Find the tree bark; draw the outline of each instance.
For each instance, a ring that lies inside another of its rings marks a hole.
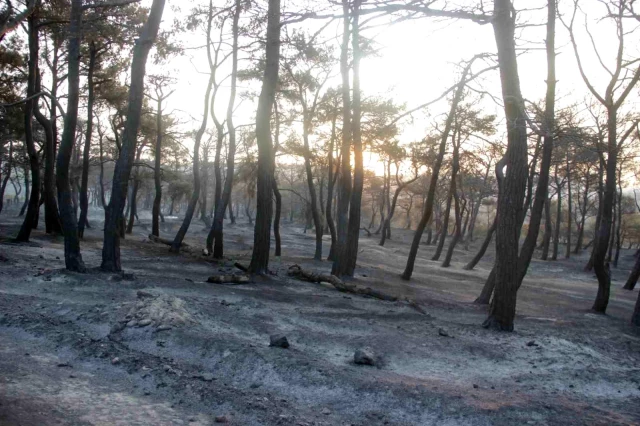
[[[0,213],[2,212],[4,203],[4,196],[7,185],[11,175],[11,170],[13,166],[12,164],[13,160],[13,140],[9,140],[9,154],[7,164],[7,172],[2,181],[0,188]],[[0,166],[0,173],[2,170]]]
[[[95,98],[94,87],[94,71],[96,63],[97,49],[95,42],[90,42],[89,57],[89,64],[87,80],[88,91],[87,110],[86,136],[83,151],[83,157],[80,196],[80,216],[78,222],[78,236],[83,239],[85,226],[88,222],[88,210],[89,206],[88,199],[88,186],[89,164],[91,143],[93,128],[93,107]]]
[[[553,228],[552,223],[550,205],[550,199],[547,195],[544,206],[545,222],[545,228],[543,236],[541,260],[547,260],[550,246]]]
[[[449,224],[451,208],[452,202],[454,197],[455,183],[455,179],[451,179],[450,185],[447,197],[446,205],[443,219],[441,227],[440,237],[434,254],[431,259],[432,261],[436,261],[440,258],[448,233]]]
[[[156,137],[154,161],[154,182],[155,194],[153,202],[152,215],[152,235],[159,236],[159,216],[161,215],[162,193],[161,171],[162,151],[163,134],[162,123],[162,103],[163,99],[160,95],[157,100],[156,113]]]
[[[581,217],[579,225],[578,234],[574,251],[574,254],[579,254],[582,249],[583,244],[584,232],[584,228],[585,224],[588,205],[589,187],[590,180],[587,171],[586,178],[585,187],[583,195],[582,208],[580,212],[581,213]]]
[[[519,235],[528,174],[527,151],[527,131],[524,113],[524,104],[520,88],[514,35],[515,29],[515,14],[510,0],[496,0],[494,4],[493,25],[497,47],[506,121],[508,125],[508,141],[506,166],[507,170],[502,192],[499,195],[497,210],[498,222],[496,234],[496,280],[493,300],[488,318],[484,322],[483,326],[512,332],[515,314],[518,283],[518,259]]]
[[[472,270],[483,257],[491,241],[497,225],[497,220],[494,218],[493,224],[491,226],[488,230],[482,245],[479,251],[474,257],[463,269],[468,270]]]
[[[560,234],[560,230],[562,221],[562,187],[561,183],[558,178],[558,166],[556,165],[554,177],[556,185],[557,191],[556,195],[557,197],[556,214],[556,218],[554,232],[554,238],[552,254],[551,260],[557,260]]]
[[[566,162],[566,167],[567,189],[567,207],[568,211],[567,222],[566,246],[565,253],[565,258],[570,258],[571,254],[571,245],[572,223],[572,200],[571,177],[571,171],[569,158],[567,155]]]
[[[56,182],[58,194],[58,200],[65,240],[65,265],[68,270],[82,272],[86,270],[80,251],[76,214],[72,204],[69,176],[69,166],[76,135],[78,113],[79,91],[80,42],[82,22],[82,0],[72,0],[69,32],[68,63],[68,88],[67,111],[65,117],[63,131],[56,164]]]
[[[148,55],[157,35],[165,4],[165,0],[153,0],[147,21],[144,25],[141,34],[134,47],[128,103],[127,117],[122,135],[122,140],[120,154],[115,166],[110,201],[105,214],[104,239],[101,269],[108,271],[121,271],[120,247],[119,242],[122,218],[129,180],[134,157],[144,95],[144,78],[146,71],[146,63]]]
[[[456,89],[449,113],[447,117],[436,160],[432,168],[430,183],[423,214],[421,220],[416,229],[410,250],[405,269],[401,277],[405,280],[409,280],[412,275],[418,250],[423,233],[428,223],[430,223],[433,210],[433,206],[440,169],[442,164],[446,148],[446,144],[451,130],[455,112],[462,96],[464,90],[466,77],[469,73],[474,60],[471,60],[466,66]]]
[[[214,216],[211,229],[207,238],[207,246],[208,250],[213,251],[213,257],[218,259],[222,258],[224,254],[223,235],[223,223],[225,212],[231,200],[231,195],[233,184],[235,161],[236,139],[236,132],[233,120],[233,111],[235,102],[237,79],[238,56],[239,18],[241,10],[241,4],[240,0],[236,0],[235,5],[233,27],[232,63],[231,80],[231,91],[227,111],[227,116],[228,140],[226,177],[220,198],[216,199]],[[271,199],[272,187],[272,177],[266,182],[262,182],[264,186],[263,191],[268,186],[269,199]],[[218,132],[218,144],[221,144],[221,138],[222,126],[216,123],[216,127]],[[218,183],[218,178],[222,179],[219,167],[216,173],[216,194],[219,190]],[[219,166],[219,147],[217,147],[216,157],[216,161]],[[271,214],[269,217],[269,229],[267,230],[270,235],[271,219]],[[269,105],[269,118],[270,120],[271,109],[271,105]],[[269,134],[269,143],[271,143],[271,134]],[[266,197],[266,192],[261,196]],[[210,66],[212,62],[210,59]]]
[[[348,248],[349,208],[352,192],[351,167],[351,145],[353,134],[351,95],[349,73],[349,58],[350,22],[350,0],[342,0],[343,12],[343,31],[341,49],[340,66],[342,81],[342,102],[343,106],[341,158],[341,172],[339,180],[337,212],[336,216],[337,222],[337,242],[332,269],[332,274],[338,276],[347,275],[348,267],[347,254]]]
[[[272,140],[270,120],[278,81],[280,53],[280,0],[269,0],[267,29],[265,66],[256,115],[256,137],[258,148],[257,194],[257,212],[254,231],[254,243],[249,272],[255,274],[264,274],[268,273],[271,225],[273,205],[271,195],[273,187],[274,168]]]
[[[27,89],[27,100],[24,105],[24,121],[25,143],[28,155],[32,178],[31,195],[30,193],[28,208],[22,225],[16,239],[17,241],[24,242],[29,241],[31,230],[37,227],[39,214],[40,182],[39,157],[35,145],[33,133],[33,122],[34,108],[38,99],[32,98],[35,93],[38,64],[38,53],[39,49],[38,40],[38,23],[35,15],[30,15],[27,19],[29,55],[28,64]]]
[[[336,229],[332,214],[335,182],[334,171],[334,159],[333,155],[336,138],[336,118],[335,115],[332,119],[331,135],[329,144],[328,157],[328,172],[327,195],[327,199],[325,215],[331,238],[331,244],[327,260],[331,261],[335,260],[336,238]]]

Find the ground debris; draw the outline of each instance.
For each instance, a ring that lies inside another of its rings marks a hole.
[[[376,365],[376,358],[372,350],[368,348],[360,348],[355,351],[354,356],[354,363],[360,365],[368,365],[372,366]]]
[[[246,284],[252,282],[248,275],[234,274],[228,275],[220,275],[210,276],[207,280],[208,283],[221,284]]]
[[[270,344],[269,346],[273,347],[288,348],[289,344],[288,340],[286,336],[282,334],[274,334],[270,336]]]

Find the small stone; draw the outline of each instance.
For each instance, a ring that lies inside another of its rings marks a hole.
[[[215,418],[215,422],[218,423],[228,423],[229,420],[228,420],[227,416],[223,415],[219,416],[216,416]]]
[[[479,387],[477,384],[473,384],[473,388],[476,389],[480,388]]]
[[[126,326],[129,327],[135,327],[137,325],[137,321],[133,320],[132,320],[128,322],[127,322]]]
[[[165,324],[160,324],[156,329],[157,332],[166,331],[168,331],[172,329],[172,327]]]
[[[273,347],[286,348],[284,349],[289,348],[289,344],[288,340],[286,336],[282,334],[274,334],[270,336],[270,344],[269,346]]]
[[[366,348],[362,348],[356,350],[354,354],[354,363],[360,365],[368,365],[372,366],[375,365],[375,357],[373,353],[370,349]]]
[[[115,334],[120,332],[126,327],[126,323],[124,323],[118,322],[112,326],[110,330],[110,334]]]
[[[443,328],[439,328],[438,331],[439,336],[445,337],[449,337],[450,336],[448,332],[444,329]]]
[[[152,321],[149,319],[141,319],[137,324],[138,327],[145,327],[151,324]]]
[[[325,407],[324,409],[323,407],[322,414],[326,415],[330,415],[332,413],[331,410]]]
[[[115,357],[111,360],[111,364],[114,365],[118,365],[120,363],[120,359],[119,357]]]
[[[154,296],[150,293],[145,291],[139,290],[138,290],[136,294],[138,299],[141,299],[150,298]]]
[[[214,376],[212,374],[208,373],[205,373],[201,375],[202,380],[205,381],[209,382],[215,380]]]
[[[60,257],[58,256],[55,257],[57,258],[55,259],[60,260]]]
[[[539,346],[534,340],[527,342],[526,346],[530,347]]]
[[[61,362],[63,363],[58,363],[57,366],[61,368],[66,367],[70,368],[71,366],[72,365],[66,362]]]

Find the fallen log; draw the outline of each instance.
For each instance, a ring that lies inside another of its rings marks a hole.
[[[339,291],[349,293],[368,296],[378,299],[388,301],[397,301],[398,297],[367,287],[361,287],[351,283],[346,283],[334,275],[328,275],[304,270],[297,264],[289,267],[288,272],[288,276],[296,277],[311,282],[318,283],[325,282],[330,284]]]
[[[207,280],[207,282],[217,284],[244,284],[251,283],[249,276],[245,275],[231,274],[233,275],[222,275],[210,276]]]
[[[238,262],[235,262],[234,265],[237,268],[243,271],[244,272],[248,272],[248,267],[245,266]]]
[[[399,301],[398,297],[389,294],[381,291],[372,289],[369,287],[362,287],[352,283],[346,283],[334,275],[328,275],[302,269],[299,265],[295,264],[288,267],[288,276],[315,283],[320,283],[325,282],[330,284],[339,291],[342,292],[372,297],[381,300],[394,302]],[[403,301],[407,303],[409,307],[424,315],[428,315],[426,311],[414,300],[405,297]]]
[[[164,244],[170,246],[173,244],[173,240],[166,239],[150,234],[149,234],[148,239],[149,237],[149,240],[155,243],[159,243]],[[186,243],[182,242],[180,247],[184,249],[190,248],[190,246]]]

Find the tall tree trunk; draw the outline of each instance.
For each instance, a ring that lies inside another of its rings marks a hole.
[[[258,148],[257,194],[257,212],[254,231],[254,242],[249,271],[255,274],[266,274],[268,270],[272,213],[273,208],[271,195],[273,187],[274,168],[271,129],[270,119],[274,102],[279,71],[280,49],[280,0],[269,0],[266,42],[266,50],[265,65],[262,83],[262,89],[259,97],[256,115],[256,137]]]
[[[422,217],[416,229],[408,257],[405,269],[401,277],[405,280],[409,280],[412,275],[418,250],[423,233],[428,223],[430,223],[433,211],[433,207],[438,179],[446,148],[446,144],[451,130],[455,112],[462,96],[465,86],[465,82],[474,61],[473,58],[466,66],[456,89],[446,121],[439,148],[438,154],[432,169],[428,192]]]
[[[515,12],[510,0],[496,0],[494,4],[493,25],[497,46],[506,121],[508,125],[508,142],[506,158],[506,176],[503,186],[504,190],[499,195],[497,210],[498,222],[496,234],[496,281],[493,300],[488,317],[483,326],[512,332],[515,314],[518,283],[518,252],[522,213],[528,175],[527,152],[527,131],[524,113],[524,104],[520,88],[514,37],[515,27]]]
[[[572,223],[572,200],[571,177],[571,171],[569,158],[567,155],[566,164],[567,190],[567,210],[568,208],[567,217],[567,229],[566,240],[565,258],[570,258],[571,254],[571,245]]]
[[[553,247],[551,260],[557,260],[560,234],[560,230],[562,221],[562,187],[561,183],[558,178],[558,167],[556,164],[555,173],[555,180],[557,191],[556,220],[555,222]]]
[[[620,171],[618,181],[618,190],[619,194],[618,199],[617,210],[616,230],[615,235],[616,242],[615,243],[615,249],[616,249],[613,261],[613,266],[617,268],[622,244],[622,197],[623,197],[621,181],[622,177],[621,178],[622,171]]]
[[[361,105],[360,72],[361,51],[359,30],[359,11],[362,0],[354,0],[352,4],[353,17],[352,22],[352,66],[353,84],[352,97],[352,137],[354,156],[354,168],[353,185],[349,208],[349,219],[346,244],[344,252],[344,259],[338,259],[336,269],[339,276],[354,277],[358,251],[361,218],[362,198],[364,179],[363,148],[361,130]]]
[[[441,227],[440,237],[434,254],[431,259],[432,261],[436,261],[440,258],[448,233],[449,222],[452,202],[454,197],[455,183],[454,184],[455,179],[451,179],[444,214],[443,221]]]
[[[640,293],[639,293],[632,316],[631,321],[632,324],[636,326],[640,326]]]
[[[7,162],[7,170],[6,174],[3,179],[0,188],[0,213],[2,212],[4,201],[4,196],[7,184],[11,176],[11,170],[13,166],[13,140],[9,140],[9,154]],[[1,166],[0,168],[0,172],[2,172]]]
[[[159,236],[159,217],[161,213],[162,194],[161,171],[163,133],[162,124],[162,103],[163,99],[160,95],[157,100],[156,113],[156,139],[154,157],[154,182],[155,194],[153,202],[152,215],[152,235]]]
[[[139,176],[139,168],[137,165],[134,173],[133,184],[131,192],[129,213],[129,217],[125,233],[128,234],[132,234],[134,223],[137,217],[137,197],[139,186],[140,181]]]
[[[549,249],[551,245],[551,239],[553,232],[552,218],[551,214],[550,203],[550,199],[548,196],[545,202],[544,208],[545,220],[545,228],[543,236],[542,247],[541,260],[547,260],[548,258]]]
[[[104,239],[101,269],[109,271],[121,271],[120,247],[119,242],[122,218],[130,175],[136,149],[137,135],[140,123],[141,112],[144,95],[144,81],[147,57],[157,35],[165,4],[165,0],[153,0],[148,18],[134,47],[128,103],[127,117],[122,135],[121,151],[115,166],[110,201],[105,214]]]
[[[494,218],[493,224],[491,226],[488,230],[482,245],[479,251],[474,257],[463,269],[468,270],[472,270],[483,257],[491,241],[497,225],[497,220]]]
[[[91,143],[93,128],[93,107],[95,98],[94,89],[94,71],[96,63],[97,49],[95,42],[90,42],[89,57],[89,64],[87,80],[88,91],[87,110],[86,136],[83,151],[83,157],[80,196],[80,215],[78,223],[78,236],[83,239],[85,224],[88,224],[88,210],[89,206],[88,199],[88,186],[89,164]]]
[[[206,130],[209,113],[211,94],[215,79],[215,72],[212,72],[208,81],[204,99],[203,114],[201,125],[196,134],[194,146],[193,165],[193,175],[194,185],[193,189],[182,224],[173,240],[170,251],[175,253],[179,252],[181,245],[192,220],[200,194],[201,189],[200,148],[202,138]],[[213,12],[210,3],[207,27],[207,56],[211,62],[211,51],[210,42],[213,19]],[[233,45],[234,51],[234,60],[237,55],[237,42]],[[233,94],[235,94],[235,84],[232,88]],[[237,19],[234,23],[234,30],[237,25]],[[232,76],[232,84],[234,84],[234,76]],[[236,10],[237,15],[240,10]]]
[[[226,176],[223,189],[219,201],[217,200],[211,229],[207,238],[207,248],[213,251],[213,257],[218,259],[222,258],[224,254],[223,235],[223,223],[225,212],[230,203],[233,184],[235,161],[236,139],[236,132],[233,120],[233,111],[235,102],[237,79],[238,56],[239,18],[241,10],[241,4],[240,0],[235,0],[235,6],[233,28],[232,62],[231,81],[231,92],[227,109],[227,116],[228,140]],[[263,190],[269,188],[268,193],[269,199],[271,199],[272,187],[272,177],[269,177],[268,181],[262,182],[264,186]],[[220,144],[220,134],[222,127],[216,124],[219,133],[218,140]],[[267,231],[270,235],[271,221],[271,213],[269,216],[269,228]],[[270,119],[272,100],[269,106],[269,115],[268,119]],[[216,159],[219,165],[219,155],[217,150]],[[269,132],[269,144],[271,144],[271,135]],[[218,179],[219,169],[216,173],[216,179]],[[216,193],[218,190],[218,185],[216,182]],[[261,195],[266,198],[266,192]],[[270,133],[270,124],[268,128]]]
[[[582,208],[580,211],[581,216],[579,225],[578,234],[574,251],[574,254],[579,254],[582,249],[584,234],[584,228],[585,224],[588,205],[589,187],[589,177],[587,172],[585,186],[582,204]]]
[[[335,181],[334,172],[334,159],[333,155],[336,138],[336,116],[333,116],[332,120],[331,135],[329,143],[328,156],[328,172],[327,195],[327,200],[325,214],[327,223],[331,237],[331,244],[327,260],[332,261],[334,260],[336,245],[336,229],[332,214]]]
[[[627,290],[633,290],[635,287],[639,277],[640,277],[640,256],[638,256],[635,263],[633,268],[623,288]]]
[[[25,164],[23,168],[23,172],[25,191],[25,199],[23,204],[17,217],[23,217],[30,203],[30,197],[29,193],[30,183],[29,177],[30,171],[29,167]],[[37,229],[34,226],[33,229]]]
[[[51,85],[50,94],[52,99],[56,100],[51,102],[49,120],[44,120],[41,116],[36,102],[34,111],[39,122],[45,129],[45,153],[44,158],[45,162],[44,179],[43,183],[45,203],[45,228],[47,233],[55,233],[59,234],[63,233],[61,220],[59,214],[55,184],[55,168],[57,145],[57,94],[59,78],[58,73],[59,50],[60,42],[57,36],[53,36],[53,56],[51,60]]]
[[[33,133],[33,122],[34,108],[38,99],[32,98],[35,94],[38,64],[39,47],[38,42],[38,24],[36,16],[33,14],[27,18],[29,54],[28,65],[27,90],[27,100],[24,105],[24,122],[25,142],[28,155],[32,178],[31,192],[27,212],[24,220],[16,239],[18,241],[24,242],[29,241],[31,230],[37,227],[39,212],[40,178],[39,159],[35,144]]]
[[[528,269],[536,247],[543,211],[545,210],[547,221],[550,217],[548,194],[548,187],[550,175],[550,170],[554,144],[555,120],[555,101],[556,83],[555,60],[555,34],[556,0],[548,0],[548,14],[546,44],[547,64],[547,88],[545,100],[545,114],[542,128],[544,133],[539,176],[531,210],[528,230],[518,258],[518,267],[519,271],[518,288],[520,287]],[[548,228],[545,224],[545,235]],[[548,239],[546,247],[548,251]]]
[[[302,114],[305,116],[303,134],[304,163],[310,200],[310,208],[313,220],[315,231],[315,247],[314,260],[322,260],[322,247],[323,227],[320,213],[320,209],[317,198],[316,189],[313,178],[313,174],[311,164],[311,154],[308,137],[311,118],[308,115],[307,109],[303,106],[305,112]]]
[[[454,198],[455,231],[444,260],[441,266],[444,267],[449,267],[455,247],[462,236],[461,225],[461,209],[459,196],[457,190],[457,177],[459,169],[459,155],[460,137],[458,134],[458,140],[453,142],[453,158],[451,190]]]
[[[78,113],[79,91],[80,42],[82,22],[82,0],[72,0],[69,32],[68,63],[68,89],[67,110],[64,122],[64,127],[56,164],[56,182],[58,193],[58,200],[65,240],[65,265],[68,270],[82,272],[86,270],[80,251],[77,223],[77,218],[72,203],[69,176],[69,166],[76,135]]]
[[[604,198],[604,175],[606,164],[604,158],[600,153],[599,158],[599,168],[598,195],[598,208],[594,230],[594,236],[592,240],[592,249],[590,257],[584,269],[585,273],[591,271],[593,268],[594,261],[598,235],[602,219],[602,215]]]
[[[352,128],[351,97],[349,70],[350,11],[350,0],[342,0],[343,14],[343,29],[341,49],[340,66],[342,81],[342,107],[343,111],[342,124],[341,169],[339,180],[337,211],[336,215],[337,223],[337,241],[331,273],[337,276],[346,275],[348,268],[346,254],[348,247],[349,208],[352,190],[351,167],[351,145],[353,134]]]
[[[275,242],[275,257],[281,257],[281,242],[280,225],[282,210],[282,197],[279,188],[275,172],[274,171],[273,182],[273,193],[275,201],[275,213],[273,225],[274,238]],[[273,161],[275,167],[277,152],[280,146],[280,119],[278,107],[278,103],[274,101],[274,115],[275,121],[274,138]],[[232,215],[232,209],[230,208],[230,212]]]

